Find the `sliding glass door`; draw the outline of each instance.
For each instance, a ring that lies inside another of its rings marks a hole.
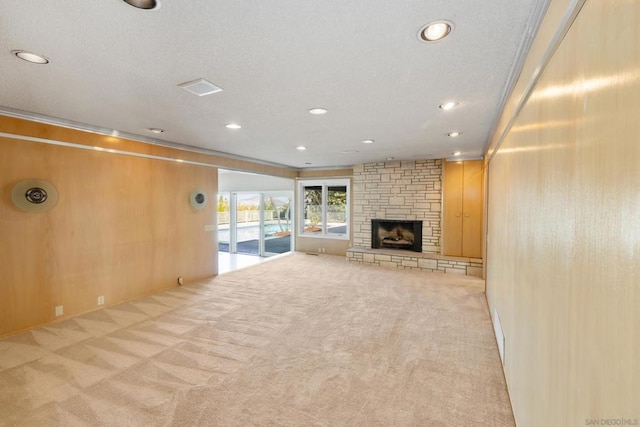
[[[270,256],[292,251],[292,202],[293,194],[289,192],[256,193],[244,192],[235,192],[233,193],[220,193],[218,197],[218,234],[219,250],[225,252],[266,256]]]
[[[217,200],[217,213],[218,217],[217,221],[218,247],[219,251],[224,252],[232,252],[230,247],[231,243],[230,233],[231,227],[231,194],[227,192],[225,193],[219,193]]]
[[[236,200],[235,224],[236,236],[236,252],[245,254],[260,255],[260,237],[261,215],[262,198],[260,193],[233,193]]]
[[[263,229],[262,234],[264,243],[262,255],[269,256],[279,254],[291,251],[292,247],[291,239],[292,229],[291,219],[292,195],[279,193],[263,193],[263,198],[264,202],[263,207]]]

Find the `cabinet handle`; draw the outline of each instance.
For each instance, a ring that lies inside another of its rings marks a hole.
[[[455,217],[461,217],[462,214],[461,213],[457,213],[456,212]]]
[[[464,217],[469,218],[470,216],[470,214],[469,213],[465,213],[464,216]]]

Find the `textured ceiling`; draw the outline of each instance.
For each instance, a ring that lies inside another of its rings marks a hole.
[[[465,158],[481,156],[505,97],[548,1],[544,0],[458,0],[354,0],[350,1],[270,0],[262,1],[163,0],[159,9],[151,11],[138,10],[119,0],[3,0],[0,4],[0,102],[6,113],[20,111],[119,132],[299,168],[329,167],[395,159],[442,158],[460,150]],[[441,42],[426,44],[416,36],[422,25],[441,18],[454,22],[454,32]],[[223,88],[223,92],[197,98],[177,85],[201,77]],[[52,61],[48,65],[32,65],[10,54],[15,48],[41,53]],[[442,111],[437,106],[448,99],[461,103],[453,111]],[[314,106],[328,108],[328,115],[314,116],[307,111]],[[243,129],[231,130],[224,126],[232,121],[241,124]],[[159,136],[148,132],[151,126],[167,130]],[[446,136],[451,131],[463,132],[457,139]],[[375,144],[362,144],[362,139],[375,139]],[[306,151],[295,150],[298,145],[309,147]]]

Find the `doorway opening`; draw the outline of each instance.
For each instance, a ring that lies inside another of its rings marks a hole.
[[[218,194],[218,252],[226,252],[230,254],[241,254],[267,257],[289,252],[293,249],[293,192],[227,192]]]

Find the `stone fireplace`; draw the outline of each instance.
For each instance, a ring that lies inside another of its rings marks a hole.
[[[400,161],[354,165],[353,186],[353,247],[367,249],[372,249],[372,219],[389,220],[422,221],[421,240],[421,253],[440,253],[442,180],[442,161],[438,159],[430,160]]]
[[[371,219],[371,225],[372,235],[371,240],[373,249],[382,248],[407,250],[417,252],[422,252],[422,221],[414,220],[395,220]]]
[[[349,262],[390,268],[407,269],[458,274],[482,277],[482,259],[440,256],[442,180],[442,159],[428,159],[426,160],[383,162],[354,165],[353,174],[353,232],[352,247],[347,250],[347,258]],[[376,220],[379,228],[374,231]]]

